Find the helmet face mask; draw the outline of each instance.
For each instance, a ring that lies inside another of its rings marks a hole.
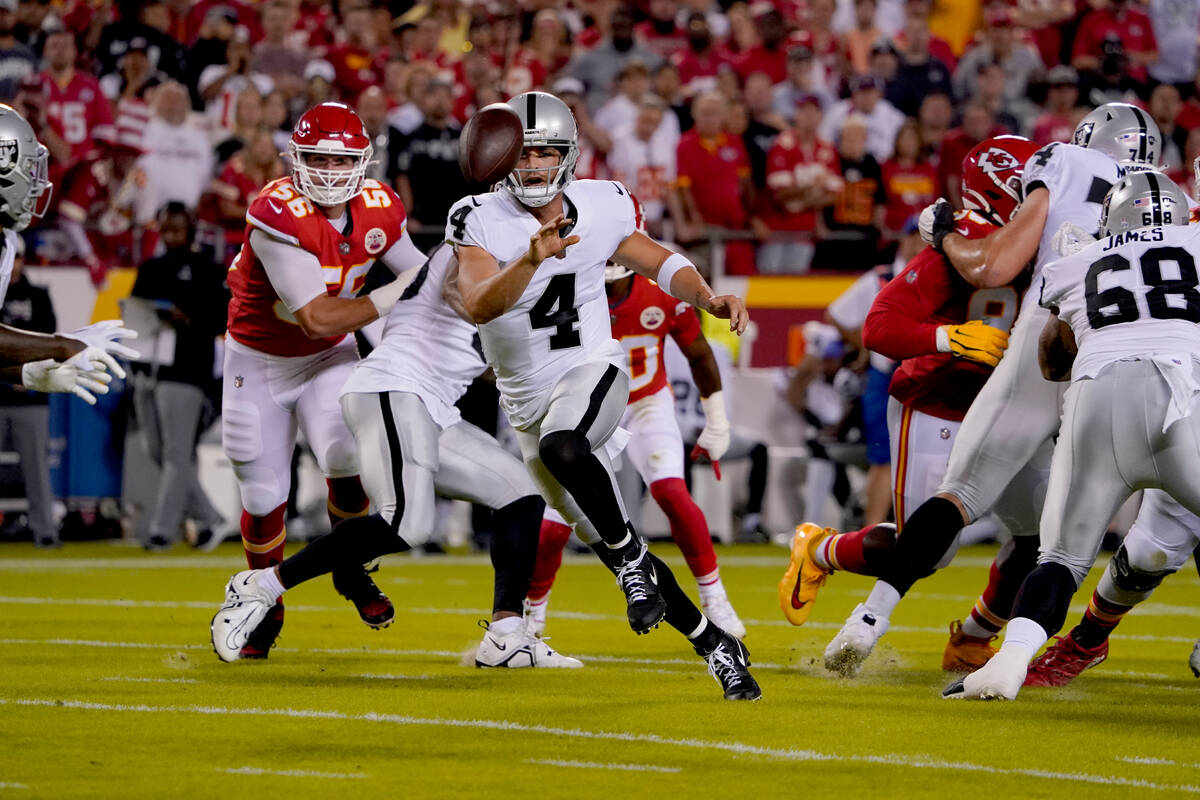
[[[1183,191],[1165,175],[1159,172],[1146,170],[1127,174],[1109,191],[1103,202],[1100,224],[1100,233],[1102,237],[1118,235],[1141,228],[1156,226],[1188,225],[1190,218],[1189,200]]]
[[[365,182],[366,169],[370,165],[373,149],[363,124],[355,112],[340,103],[323,103],[307,111],[298,121],[288,145],[288,152],[293,168],[293,182],[297,190],[316,204],[328,207],[347,202],[361,193]],[[332,157],[343,156],[351,159],[348,167],[331,167],[319,162],[328,162],[330,158],[313,158],[318,156]],[[319,165],[310,165],[310,159],[318,161]]]
[[[510,99],[507,104],[518,114],[524,128],[524,147],[526,151],[532,148],[543,150],[553,148],[561,154],[557,165],[530,167],[517,167],[501,181],[501,188],[509,192],[521,203],[530,207],[543,207],[552,201],[573,179],[579,153],[577,129],[573,115],[563,101],[553,95],[542,92],[529,92]],[[525,185],[528,177],[541,177],[541,181],[531,185]]]

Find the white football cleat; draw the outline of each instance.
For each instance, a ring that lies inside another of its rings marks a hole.
[[[746,627],[736,613],[723,589],[718,592],[713,592],[707,596],[705,592],[701,592],[701,610],[708,619],[718,627],[740,640],[746,637]]]
[[[489,626],[476,652],[474,664],[478,667],[501,668],[578,668],[584,665],[577,659],[561,655],[553,650],[541,639],[535,636],[529,631],[527,626],[523,624],[511,633],[504,635],[498,634]]]
[[[850,615],[846,622],[824,651],[825,668],[843,677],[853,677],[870,654],[878,641],[886,632],[890,623],[888,619],[868,612],[864,604],[859,604]]]
[[[245,570],[234,575],[227,584],[225,601],[211,621],[212,647],[222,661],[231,662],[240,659],[240,651],[279,598],[273,597],[259,587],[257,577],[266,570]]]
[[[535,603],[526,598],[524,602],[524,617],[529,633],[538,638],[542,638],[545,630],[549,591],[543,598]]]
[[[1029,660],[1014,650],[1005,651],[1002,647],[983,667],[948,686],[943,692],[943,699],[978,699],[989,700],[994,699],[1015,700],[1026,678]]]
[[[1189,659],[1189,665],[1195,676],[1200,678],[1200,640],[1198,640],[1195,645]]]

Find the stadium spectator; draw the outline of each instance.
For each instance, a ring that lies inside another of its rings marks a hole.
[[[845,55],[849,75],[863,75],[869,73],[871,49],[877,41],[885,38],[882,33],[875,25],[875,14],[877,6],[875,0],[854,0],[854,25],[843,36]]]
[[[199,0],[187,10],[185,25],[185,39],[190,40],[200,35],[204,23],[215,10],[227,16],[232,25],[245,29],[251,41],[257,41],[262,38],[262,33],[257,8],[243,0]]]
[[[263,125],[263,97],[253,85],[246,85],[235,98],[228,135],[220,138],[214,149],[218,167],[223,164],[236,152],[245,147],[251,135]]]
[[[835,101],[833,95],[820,86],[814,76],[819,69],[814,59],[812,50],[807,45],[795,45],[788,49],[787,68],[787,80],[773,87],[773,98],[774,110],[789,121],[793,119],[800,100],[812,97],[817,98],[822,109],[830,107]]]
[[[681,218],[676,221],[676,238],[685,243],[699,243],[705,238],[707,226],[740,231],[747,231],[753,198],[749,159],[740,138],[724,131],[726,101],[720,94],[707,93],[697,98],[693,107],[695,126],[681,137],[677,150],[677,175],[676,188],[680,195]],[[730,241],[725,248],[726,270],[733,274],[753,273],[753,249],[747,241]],[[713,255],[700,252],[700,258]]]
[[[127,51],[118,62],[118,71],[104,76],[100,80],[100,86],[105,96],[119,109],[122,105],[130,102],[143,104],[147,92],[167,80],[167,76],[153,67],[148,54],[149,44],[144,38],[136,37],[130,41]]]
[[[626,64],[631,61],[640,61],[649,68],[656,68],[660,60],[655,54],[634,39],[634,18],[631,10],[623,5],[615,5],[608,17],[610,30],[609,35],[595,46],[576,55],[567,66],[566,73],[583,81],[588,93],[587,100],[590,109],[597,110],[606,100],[616,78]]]
[[[300,112],[324,102],[336,99],[334,88],[335,72],[333,66],[326,60],[315,60],[309,62],[304,71],[305,92],[293,110]]]
[[[858,115],[866,118],[869,128],[868,152],[878,161],[885,160],[891,156],[896,134],[905,119],[903,114],[883,98],[881,79],[871,75],[856,75],[849,80],[850,97],[837,103],[826,112],[818,134],[827,141],[839,141],[842,125],[850,115]]]
[[[376,61],[378,46],[372,26],[370,7],[364,4],[343,5],[341,31],[344,37],[342,41],[329,49],[325,59],[334,66],[335,76],[334,83],[340,91],[344,99],[353,102],[361,92],[370,86],[378,84],[382,78]]]
[[[642,44],[664,60],[670,58],[684,47],[687,35],[677,24],[679,5],[675,0],[649,0],[646,19],[635,26],[635,35]]]
[[[916,114],[924,97],[933,92],[951,94],[951,71],[954,58],[945,42],[933,37],[928,27],[928,6],[919,0],[907,3],[903,35],[899,37],[901,62],[895,79],[888,87],[888,99],[905,114],[911,116]]]
[[[679,219],[678,195],[671,190],[676,178],[676,148],[655,135],[667,110],[665,104],[656,95],[648,94],[641,99],[635,121],[631,128],[614,132],[612,149],[607,156],[607,163],[614,179],[624,183],[641,204],[648,232],[656,239],[663,239],[663,222],[665,213],[670,205],[672,219]]]
[[[671,63],[677,68],[682,87],[683,96],[690,99],[701,93],[714,90],[717,84],[717,76],[724,69],[732,69],[731,55],[721,43],[715,41],[706,14],[693,12],[688,15],[686,33],[686,47],[679,47],[670,54]]]
[[[0,0],[0,101],[9,102],[16,94],[18,88],[23,80],[36,72],[37,60],[33,50],[16,38],[16,0]]]
[[[45,32],[65,26],[55,10],[48,2],[40,0],[20,0],[17,4],[15,34],[18,40],[37,52],[43,50]]]
[[[425,90],[435,73],[433,66],[426,62],[418,62],[408,67],[404,80],[404,102],[388,111],[389,123],[406,137],[419,127],[424,118],[420,100],[425,96]]]
[[[917,215],[939,196],[937,168],[928,160],[922,143],[918,124],[913,120],[908,120],[897,133],[893,156],[882,165],[882,179],[886,199],[882,233],[885,239],[896,240],[901,236],[906,223],[912,216]]]
[[[663,62],[654,72],[652,78],[652,85],[654,94],[664,101],[668,109],[675,117],[675,124],[680,131],[690,129],[693,124],[689,98],[685,98],[678,68],[670,62]],[[732,68],[722,71],[728,73],[732,72]]]
[[[1162,136],[1162,142],[1159,159],[1165,173],[1180,171],[1185,165],[1183,160],[1188,134],[1177,122],[1182,109],[1182,102],[1179,91],[1174,85],[1163,83],[1154,88],[1150,95],[1148,106],[1149,113],[1158,125]]]
[[[570,44],[566,28],[555,8],[543,8],[534,15],[529,39],[516,51],[513,62],[505,76],[504,87],[508,94],[513,95],[546,87],[548,78],[560,72],[570,60]]]
[[[1195,178],[1195,172],[1192,166],[1200,156],[1200,128],[1192,128],[1188,134],[1184,154],[1183,167],[1174,173],[1169,175],[1190,197],[1196,197],[1197,184]]]
[[[613,144],[613,136],[608,132],[618,129],[605,127],[593,120],[586,103],[586,93],[582,83],[575,78],[563,77],[554,84],[554,94],[564,101],[574,115],[579,135],[575,177],[586,179],[602,179],[608,176],[606,160]],[[671,121],[662,119],[659,127],[658,146],[673,151],[679,137],[678,128],[673,126]]]
[[[942,144],[949,131],[953,118],[954,109],[949,95],[941,93],[934,93],[926,96],[922,101],[918,111],[917,118],[921,134],[922,145],[934,157],[939,156]]]
[[[202,73],[211,66],[232,66],[227,50],[237,31],[237,13],[233,9],[223,6],[216,6],[208,9],[203,18],[197,37],[193,40],[186,54],[187,85],[193,93],[193,100],[198,108],[203,108],[206,102],[199,94],[198,87]]]
[[[1027,96],[1029,83],[1043,71],[1042,60],[1036,48],[1020,40],[1016,31],[1012,14],[1004,7],[992,7],[985,15],[986,26],[983,30],[981,43],[968,50],[959,61],[953,79],[955,96],[962,102],[978,94],[978,80],[981,65],[998,61],[1004,69],[1006,97],[1012,102]]]
[[[238,126],[244,126],[247,109],[239,107],[241,97],[251,90],[250,98],[257,95],[260,108],[262,98],[274,88],[272,80],[265,74],[250,69],[250,48],[246,32],[240,30],[228,44],[227,53],[228,63],[210,65],[200,74],[197,85],[214,138],[221,138],[228,135],[238,136]]]
[[[789,126],[787,120],[775,111],[773,105],[772,85],[766,73],[756,72],[747,77],[744,88],[744,103],[748,117],[746,130],[741,134],[751,165],[753,183],[757,194],[766,188],[767,154],[781,132]],[[759,199],[766,200],[765,192]]]
[[[265,185],[287,174],[271,131],[263,126],[249,134],[244,148],[233,154],[211,185],[216,199],[217,215],[224,232],[221,263],[226,266],[230,265],[243,243],[246,226],[245,216],[250,203]]]
[[[285,152],[287,143],[290,138],[292,127],[286,94],[280,89],[275,89],[263,100],[262,125],[271,132],[277,151],[281,153]]]
[[[138,192],[135,221],[144,225],[154,218],[157,211],[170,201],[179,201],[191,211],[196,209],[202,195],[208,188],[214,172],[215,156],[205,132],[191,122],[186,90],[177,83],[167,83],[155,90],[152,106],[153,115],[145,130],[144,151],[140,164],[145,183]]]
[[[832,93],[838,90],[842,81],[841,48],[839,39],[832,30],[831,25],[835,12],[835,0],[812,0],[808,4],[807,25],[791,35],[790,40],[791,45],[808,47],[815,58],[814,87]]]
[[[289,0],[271,0],[262,7],[263,39],[253,46],[250,64],[251,71],[269,76],[275,86],[284,89],[288,96],[299,95],[303,89],[303,72],[309,57],[296,42],[295,24],[296,18],[295,6]]]
[[[161,18],[167,10],[166,4],[160,0],[116,0],[117,19],[100,29],[93,24],[83,39],[90,55],[98,61],[97,74],[105,75],[117,72],[121,60],[135,39],[144,39],[149,45],[147,53],[152,68],[178,80],[185,80],[189,74],[185,65],[192,58],[181,43],[191,41],[191,37],[179,38],[151,23]],[[76,4],[76,11],[85,11],[85,22],[104,23],[105,9],[112,10],[112,6],[103,2],[97,10],[90,4]]]
[[[768,274],[800,274],[808,271],[812,263],[815,246],[818,212],[834,200],[840,170],[837,152],[832,144],[818,138],[816,132],[821,118],[820,101],[816,95],[802,95],[797,102],[793,125],[778,137],[768,154],[766,182],[773,206],[762,215],[772,234],[770,240],[760,246],[757,255],[757,271]]]
[[[1101,41],[1098,58],[1099,65],[1098,69],[1081,69],[1080,73],[1082,93],[1089,105],[1096,106],[1111,102],[1126,102],[1137,99],[1145,94],[1145,86],[1137,81],[1133,76],[1129,59],[1125,51],[1125,46],[1119,34],[1111,33]]]
[[[366,177],[387,182],[389,169],[386,156],[391,150],[390,142],[391,130],[387,120],[387,107],[386,98],[379,87],[373,86],[364,91],[358,98],[356,110],[370,137],[375,153],[379,154],[367,168]]]
[[[421,100],[424,120],[409,136],[395,138],[395,187],[408,213],[408,229],[418,249],[426,251],[443,239],[447,215],[451,206],[470,192],[470,187],[458,166],[458,141],[461,130],[452,116],[453,103],[452,86],[441,78],[428,82]]]
[[[905,0],[903,12],[902,25],[899,31],[892,37],[902,54],[912,61],[918,59],[918,44],[926,55],[933,60],[939,62],[952,73],[956,67],[958,60],[950,44],[940,37],[934,35],[929,26],[929,17],[931,10],[930,0]]]
[[[595,122],[602,130],[613,131],[630,128],[637,114],[638,102],[650,89],[650,75],[646,64],[637,60],[629,60],[623,65],[618,73],[612,96],[595,112]]]
[[[1119,39],[1128,62],[1128,76],[1137,83],[1144,84],[1148,76],[1147,67],[1158,60],[1158,46],[1153,25],[1147,15],[1128,0],[1109,0],[1106,4],[1096,7],[1083,17],[1076,32],[1072,51],[1071,64],[1078,70],[1102,70],[1102,46],[1105,40],[1114,36]],[[1189,31],[1193,36],[1192,46],[1194,50],[1196,30]]]
[[[49,124],[70,148],[69,160],[59,166],[65,169],[79,162],[93,147],[93,135],[111,130],[113,123],[112,109],[95,76],[76,69],[77,50],[73,33],[63,29],[51,33],[46,40],[44,56],[45,68],[39,75],[46,102],[46,113]]]
[[[193,519],[199,531],[196,547],[211,550],[223,521],[201,485],[196,467],[196,444],[213,374],[216,338],[224,331],[226,296],[223,288],[224,268],[213,263],[194,248],[195,225],[189,210],[179,203],[169,203],[157,217],[165,253],[141,264],[130,295],[148,302],[173,335],[174,348],[149,342],[142,348],[148,362],[134,362],[134,405],[148,454],[160,469],[154,504],[148,515],[146,550],[168,550],[177,540],[184,517]]]
[[[1158,59],[1149,65],[1148,73],[1153,82],[1174,84],[1183,91],[1190,86],[1197,73],[1198,58],[1196,34],[1200,27],[1200,3],[1171,0],[1148,0],[1146,8],[1158,46]]]
[[[1065,65],[1058,65],[1049,70],[1046,77],[1047,85],[1047,93],[1043,111],[1034,122],[1031,138],[1041,146],[1053,142],[1070,142],[1074,129],[1082,115],[1082,110],[1078,106],[1079,93],[1078,86],[1078,73],[1072,67]]]
[[[47,395],[27,390],[20,384],[0,383],[0,437],[10,437],[20,460],[29,524],[35,546],[41,548],[61,548],[58,529],[52,515],[54,501],[50,485],[49,458],[49,411]],[[0,313],[0,323],[18,329],[47,334],[57,331],[56,319],[49,292],[43,288],[32,284],[24,273],[25,253],[24,240],[18,237],[11,277]]]
[[[1017,110],[1009,107],[1005,90],[1005,74],[999,62],[981,64],[977,84],[977,94],[974,101],[986,106],[991,113],[996,125],[1009,133],[1018,133],[1026,128],[1017,115]]]
[[[886,200],[880,165],[868,150],[868,120],[860,115],[852,115],[843,126],[838,144],[838,165],[841,184],[832,204],[823,210],[821,236],[813,262],[817,268],[862,271],[872,268],[879,261],[878,244]]]
[[[1003,134],[1005,130],[997,125],[988,106],[980,101],[972,101],[964,110],[961,126],[948,132],[943,140],[939,163],[939,187],[941,194],[949,200],[955,208],[961,208],[961,162],[968,152],[977,144],[987,138]]]
[[[757,14],[755,18],[755,27],[758,41],[739,55],[734,62],[735,70],[743,82],[752,74],[758,72],[765,73],[770,79],[772,84],[782,83],[787,78],[787,48],[785,23],[778,9],[770,7]]]

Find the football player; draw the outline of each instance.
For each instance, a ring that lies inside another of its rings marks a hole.
[[[521,613],[536,555],[538,526],[545,506],[523,465],[483,431],[463,420],[454,404],[484,367],[474,326],[463,320],[443,298],[443,285],[456,268],[452,248],[440,245],[421,269],[402,276],[408,286],[389,315],[380,345],[354,367],[341,392],[342,414],[357,443],[363,483],[375,513],[342,521],[331,534],[317,539],[273,569],[244,571],[231,580],[237,599],[214,617],[213,645],[223,660],[234,660],[259,625],[284,590],[334,570],[349,571],[387,552],[398,552],[424,543],[434,530],[434,492],[493,507],[492,558],[496,573],[492,622],[475,654],[477,667],[579,667],[580,661],[558,654],[527,630]]]
[[[730,444],[730,431],[717,363],[692,306],[672,297],[648,279],[621,265],[608,265],[604,273],[612,333],[625,350],[630,379],[628,404],[619,424],[632,434],[626,452],[668,520],[671,534],[697,582],[703,612],[714,624],[741,640],[747,631],[730,603],[722,581],[706,518],[689,494],[684,478],[684,446],[675,414],[673,392],[668,383],[663,355],[668,334],[680,347],[700,392],[705,424],[693,452],[693,457],[706,456],[716,466]],[[560,513],[550,510],[542,527],[536,568],[526,606],[535,632],[544,630],[549,593],[571,530]]]
[[[789,567],[779,585],[780,604],[788,620],[797,625],[806,622],[819,589],[834,570],[877,576],[885,573],[899,534],[905,533],[907,519],[918,504],[932,495],[942,480],[964,416],[1004,352],[1025,284],[978,290],[962,279],[942,254],[927,246],[879,294],[864,324],[864,344],[872,351],[902,361],[891,380],[888,413],[896,525],[874,525],[845,534],[807,522],[796,528]],[[989,643],[1008,617],[1017,589],[1036,561],[1039,505],[1030,493],[1045,480],[1044,470],[1025,468],[998,499],[995,510],[1013,536],[996,557],[987,588],[966,621],[954,620],[942,660],[943,670],[966,671],[979,668],[994,652]],[[1024,137],[1002,136],[981,141],[963,160],[962,194],[969,209],[956,214],[956,232],[976,240],[1006,224],[1017,210],[1021,175],[1037,145]],[[853,674],[861,664],[857,649],[846,642],[859,628],[852,624],[863,612],[861,605],[825,651],[826,667],[843,675]],[[956,539],[936,566],[945,566],[957,551]]]
[[[1072,597],[1093,563],[1109,521],[1134,490],[1160,488],[1194,514],[1200,513],[1200,489],[1193,478],[1200,463],[1200,414],[1194,410],[1200,387],[1200,292],[1196,258],[1200,251],[1200,226],[1188,225],[1189,201],[1183,191],[1161,172],[1131,172],[1116,184],[1105,199],[1098,240],[1074,254],[1043,266],[1039,303],[1050,311],[1040,338],[1039,361],[1047,381],[1071,381],[1064,397],[1064,412],[1054,453],[1041,530],[1043,546],[1039,565],[1026,577],[1000,650],[983,668],[946,688],[945,697],[977,699],[1015,699],[1024,681],[1029,660],[1063,624]]]
[[[119,340],[134,338],[137,332],[124,328],[118,319],[93,324],[67,334],[36,334],[0,325],[0,379],[21,384],[34,391],[72,393],[90,404],[96,404],[96,394],[106,394],[113,375],[123,379],[126,373],[113,357],[136,358],[137,352],[121,344]],[[0,226],[3,230],[0,245],[0,303],[7,290],[17,252],[19,233],[47,210],[52,188],[47,176],[49,151],[37,139],[30,124],[13,108],[0,104]]]
[[[529,92],[508,101],[523,123],[525,148],[516,169],[505,178],[499,190],[463,199],[450,210],[446,238],[455,245],[460,267],[458,282],[465,308],[478,325],[486,358],[495,372],[503,409],[514,429],[528,469],[546,501],[563,515],[616,576],[626,599],[629,624],[636,633],[645,633],[663,620],[687,636],[730,700],[757,700],[762,694],[749,669],[748,653],[741,641],[709,622],[685,594],[666,565],[649,551],[628,521],[614,478],[611,460],[619,449],[618,424],[627,406],[629,380],[624,349],[612,338],[604,287],[604,268],[610,259],[656,281],[665,292],[725,320],[740,333],[749,319],[741,298],[715,295],[691,263],[636,231],[636,208],[626,188],[615,181],[572,181],[579,150],[576,122],[564,102],[546,93]]]
[[[230,301],[223,379],[222,445],[235,470],[243,507],[241,530],[249,567],[262,568],[280,563],[286,535],[284,524],[292,453],[298,428],[302,431],[328,484],[330,522],[366,513],[369,503],[361,486],[354,438],[342,417],[338,394],[358,359],[355,343],[345,335],[389,314],[408,284],[398,280],[357,298],[371,264],[380,259],[397,274],[420,266],[426,260],[408,237],[404,207],[392,189],[364,176],[372,155],[371,140],[357,114],[340,103],[322,103],[309,110],[298,120],[288,146],[293,174],[265,186],[247,211],[248,236],[229,271]],[[361,567],[334,571],[334,588],[353,602],[364,622],[373,628],[389,625],[395,611]],[[279,604],[242,651],[246,657],[265,657],[283,622],[283,607]]]
[[[1048,313],[1037,305],[1035,292],[1025,292],[1005,356],[989,378],[962,421],[939,491],[908,516],[907,535],[899,538],[867,601],[858,607],[839,633],[844,662],[862,662],[887,630],[890,614],[913,583],[932,572],[963,527],[989,511],[1017,474],[1029,464],[1045,463],[1058,429],[1062,386],[1043,379],[1037,363],[1037,340]],[[972,240],[956,232],[956,221],[947,201],[941,199],[921,213],[921,235],[971,284],[982,289],[1007,286],[1034,261],[1031,286],[1039,286],[1041,269],[1072,238],[1095,229],[1104,196],[1128,169],[1149,169],[1157,162],[1161,136],[1154,121],[1138,108],[1114,102],[1092,112],[1077,127],[1076,144],[1051,143],[1032,155],[1021,175],[1020,204],[1010,223],[986,236]],[[1035,501],[1041,489],[1028,494]]]

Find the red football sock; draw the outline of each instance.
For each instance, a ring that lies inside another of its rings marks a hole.
[[[367,514],[369,510],[369,501],[364,491],[358,476],[351,477],[326,479],[328,491],[327,511],[331,527],[335,527],[342,520]]]
[[[699,577],[708,575],[717,569],[717,561],[706,519],[689,494],[685,482],[680,478],[667,478],[653,482],[650,486],[650,492],[668,518],[672,537],[682,553],[693,575]]]
[[[244,510],[241,519],[241,528],[243,545],[250,568],[259,569],[277,565],[282,561],[286,532],[284,524],[286,511],[286,502],[264,516],[254,517]]]
[[[1000,550],[990,567],[988,584],[970,614],[970,619],[964,622],[964,631],[973,636],[995,635],[1004,627],[1011,616],[1016,599],[1025,578],[1037,563],[1039,539],[1035,536],[1012,537]]]
[[[537,557],[527,593],[527,599],[535,602],[542,599],[551,589],[562,560],[563,551],[572,531],[570,526],[544,518],[540,526]]]

